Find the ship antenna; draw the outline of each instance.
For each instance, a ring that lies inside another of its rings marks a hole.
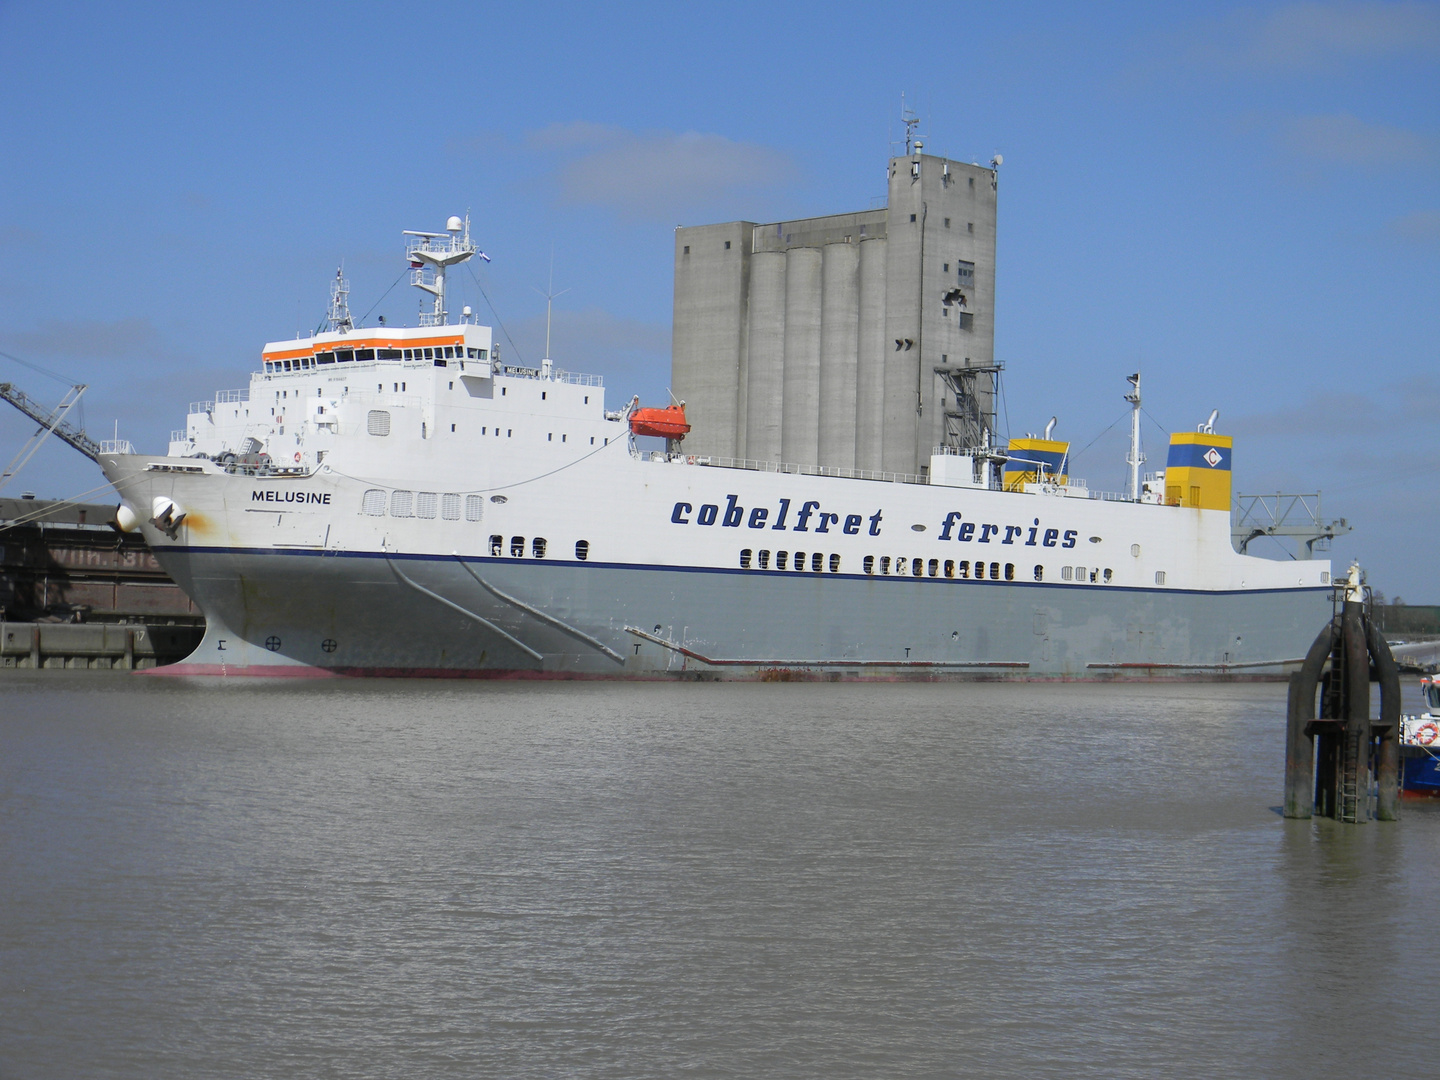
[[[354,328],[348,305],[349,285],[343,274],[343,261],[332,284],[330,302],[327,314],[327,329],[332,332],[346,333]]]
[[[446,273],[449,267],[463,263],[476,254],[477,249],[469,235],[469,214],[464,219],[452,215],[447,221],[445,234],[405,230],[404,235],[415,238],[407,243],[407,254],[411,270],[411,284],[434,296],[432,310],[427,313],[422,311],[419,323],[423,326],[446,326],[448,313],[445,308]],[[489,256],[479,253],[487,262]]]
[[[553,364],[550,357],[551,335],[551,323],[553,299],[569,291],[568,288],[556,293],[553,289],[553,248],[552,246],[549,275],[549,284],[546,291],[535,290],[547,299],[546,329],[546,341],[544,358],[542,360],[542,373],[548,375]]]
[[[1129,496],[1131,501],[1140,501],[1140,466],[1146,460],[1141,448],[1140,416],[1141,412],[1141,376],[1138,372],[1127,377],[1127,381],[1133,386],[1132,392],[1125,395],[1125,400],[1132,405],[1130,447],[1126,460],[1130,468]]]

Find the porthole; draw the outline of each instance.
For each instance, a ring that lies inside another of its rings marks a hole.
[[[545,557],[548,544],[546,539],[542,537],[537,537],[532,539],[532,551],[533,557],[542,559]]]
[[[890,571],[891,561],[889,557],[881,557],[880,562],[880,573],[883,575],[889,575]]]
[[[796,551],[793,555],[793,568],[797,571],[804,571],[806,564],[806,553],[802,551]]]
[[[1061,567],[1060,575],[1062,580],[1072,580],[1073,576],[1073,568],[1068,565]]]
[[[1166,582],[1166,571],[1156,571],[1155,576],[1155,585],[1164,585]]]
[[[1112,582],[1113,572],[1111,568],[1106,568],[1103,572],[1103,579],[1106,584]]]
[[[740,567],[743,569],[749,569],[751,565],[753,550],[747,548],[740,551]]]
[[[497,504],[503,504],[508,501],[508,497],[504,495],[493,495],[489,498],[491,502]]]
[[[945,560],[944,569],[944,577],[953,579],[956,575],[956,565],[954,560]]]
[[[512,536],[510,542],[510,553],[511,557],[519,558],[524,556],[525,550],[525,538],[522,536]]]
[[[911,565],[911,570],[912,576],[917,577],[923,576],[924,564],[924,560],[919,558],[913,558]]]
[[[970,568],[970,564],[968,560],[961,560],[958,565],[958,577],[962,579],[967,579],[969,576]]]
[[[1015,568],[1014,564],[1006,563],[1004,576],[1006,581],[1013,581],[1015,577]]]
[[[770,553],[767,549],[761,549],[758,553],[758,563],[759,569],[764,570],[769,569]]]
[[[997,561],[990,563],[990,570],[989,575],[991,580],[999,580],[1000,576],[1000,565]]]
[[[867,575],[873,575],[875,568],[875,557],[872,555],[865,555],[862,561],[862,566],[863,572]]]
[[[575,556],[578,561],[586,561],[588,558],[590,544],[587,540],[578,540],[575,545]]]
[[[490,556],[494,557],[498,557],[502,555],[503,551],[503,536],[496,534],[492,534],[489,539]]]
[[[829,571],[832,573],[838,573],[840,569],[841,555],[832,553],[829,557]]]
[[[1038,582],[1043,581],[1044,575],[1043,566],[1037,564],[1034,567],[1033,572],[1034,580]]]
[[[788,556],[788,552],[783,550],[775,552],[775,565],[777,570],[782,571],[787,570]]]
[[[1131,555],[1136,558],[1140,557],[1141,552],[1141,548],[1139,544],[1132,544],[1130,550]]]
[[[928,563],[928,576],[933,577],[937,577],[939,572],[939,559],[930,559]]]
[[[817,573],[823,571],[824,559],[824,554],[816,552],[812,554],[811,565],[811,571]]]

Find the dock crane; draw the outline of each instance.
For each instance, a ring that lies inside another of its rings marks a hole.
[[[133,453],[133,447],[125,440],[98,442],[66,419],[88,388],[87,384],[72,384],[55,408],[48,409],[8,382],[0,382],[0,397],[38,424],[39,428],[21,448],[9,465],[0,474],[0,488],[4,487],[38,450],[48,436],[54,435],[93,461],[97,461],[101,453]]]

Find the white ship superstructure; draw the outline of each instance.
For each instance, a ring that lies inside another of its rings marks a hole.
[[[1067,476],[1067,447],[1046,437],[1012,440],[1008,449],[962,454],[938,447],[924,478],[687,456],[681,443],[642,452],[635,433],[670,432],[680,409],[607,411],[599,377],[501,362],[489,328],[445,311],[445,273],[477,253],[465,221],[452,217],[445,233],[408,234],[413,283],[435,298],[418,328],[354,327],[338,276],[325,329],[310,337],[267,344],[249,387],[195,406],[165,456],[102,455],[102,466],[122,495],[121,524],[142,528],[162,563],[207,614],[207,638],[183,668],[195,672],[517,675],[600,677],[1141,677],[1278,675],[1297,662],[1330,608],[1328,561],[1273,561],[1237,554],[1229,539],[1230,442],[1210,425],[1173,437],[1167,469],[1128,497],[1093,494]]]

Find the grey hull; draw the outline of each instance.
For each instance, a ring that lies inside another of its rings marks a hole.
[[[156,555],[208,616],[206,639],[176,671],[272,674],[322,673],[625,678],[692,677],[745,679],[807,677],[898,679],[972,678],[1115,679],[1278,677],[1295,665],[1332,611],[1329,589],[1228,592],[1122,589],[1105,586],[770,572],[532,561],[167,548]]]

